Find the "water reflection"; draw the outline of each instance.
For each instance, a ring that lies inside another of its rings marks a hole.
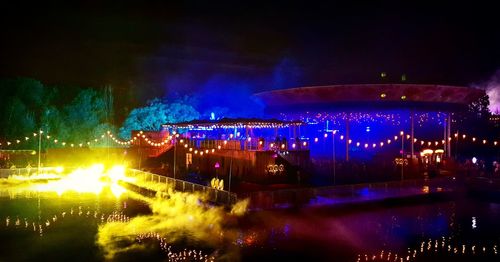
[[[449,245],[451,254],[458,254],[465,247],[464,257],[471,255],[480,255],[487,258],[496,254],[500,230],[496,222],[499,218],[498,205],[464,198],[453,201],[430,201],[422,203],[399,203],[391,205],[365,205],[353,207],[296,210],[296,211],[255,212],[246,218],[246,223],[253,225],[242,231],[236,243],[241,246],[248,261],[267,258],[272,259],[281,257],[327,261],[335,260],[346,261],[365,260],[365,256],[370,260],[379,258],[382,251],[384,260],[395,261],[414,257],[420,261],[435,261],[431,256],[446,257]],[[471,229],[471,217],[474,217],[475,227]]]
[[[0,228],[0,244],[4,247],[0,251],[0,260],[34,260],[41,255],[53,260],[66,260],[99,261],[106,258],[116,260],[135,258],[150,261],[177,261],[254,260],[357,261],[380,261],[497,260],[500,232],[496,222],[500,219],[500,204],[460,198],[451,200],[436,199],[378,204],[362,204],[331,208],[318,207],[290,210],[252,212],[245,215],[246,203],[240,202],[230,212],[222,207],[213,206],[203,200],[203,195],[169,192],[165,198],[148,198],[123,189],[118,195],[110,185],[95,192],[71,190],[61,192],[39,189],[34,190],[0,191]],[[84,253],[80,258],[67,254]]]
[[[35,245],[26,253],[32,258],[36,257],[38,247],[57,243],[64,247],[70,244],[52,240],[56,235],[60,238],[70,238],[74,235],[80,238],[92,238],[92,242],[86,242],[86,246],[80,246],[74,251],[91,250],[94,257],[89,260],[115,259],[119,260],[132,254],[139,255],[156,253],[154,246],[148,245],[156,240],[164,256],[156,256],[155,260],[166,259],[176,261],[190,260],[205,261],[213,261],[217,257],[233,257],[231,243],[235,236],[235,217],[244,215],[248,201],[239,201],[229,212],[222,207],[214,206],[207,202],[203,194],[173,192],[171,189],[160,197],[146,197],[125,189],[118,184],[118,180],[129,182],[122,169],[115,168],[105,171],[103,165],[95,165],[89,168],[78,169],[68,174],[61,174],[58,179],[48,179],[47,175],[36,175],[26,179],[9,178],[1,180],[0,197],[8,194],[9,198],[0,198],[4,208],[0,211],[0,219],[4,216],[6,225],[0,232],[0,239],[15,239],[16,244],[23,247],[23,237],[33,238],[24,234],[31,231],[47,240]],[[0,251],[0,258],[13,258],[20,249]],[[44,250],[57,260],[62,260],[56,251]],[[146,212],[137,212],[139,206],[145,207]],[[136,212],[127,212],[131,209]]]

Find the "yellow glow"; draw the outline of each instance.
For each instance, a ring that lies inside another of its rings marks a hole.
[[[126,189],[119,185],[114,183],[110,185],[110,189],[113,195],[118,198],[124,193],[126,192]]]
[[[66,175],[44,174],[38,175],[37,178],[44,177],[49,178],[54,177],[60,179],[43,184],[32,185],[35,191],[44,192],[55,192],[59,195],[63,195],[65,192],[90,193],[98,194],[102,192],[104,188],[109,188],[112,194],[118,197],[122,195],[127,190],[118,184],[119,181],[133,182],[133,178],[125,177],[125,166],[114,166],[105,173],[104,165],[100,164],[95,164],[87,168],[79,168],[72,172]],[[63,171],[63,167],[58,167],[54,169],[59,173]],[[32,175],[29,179],[35,179]]]
[[[425,149],[421,152],[425,155],[428,154],[433,154],[434,151],[431,149]]]
[[[64,168],[61,166],[59,166],[55,168],[56,173],[60,173],[63,172]]]

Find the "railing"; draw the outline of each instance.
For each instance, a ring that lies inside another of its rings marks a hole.
[[[13,175],[22,176],[27,176],[32,175],[36,173],[38,173],[38,168],[36,167],[32,168],[18,168],[4,169],[0,169],[0,178],[6,178]],[[44,167],[39,169],[42,172],[51,170],[55,169],[52,167]]]
[[[238,150],[261,151],[272,151],[276,150],[287,151],[294,151],[309,150],[309,141],[305,140],[298,140],[292,139],[289,141],[275,141],[275,139],[256,137],[252,137],[250,141],[241,137],[237,137],[229,140],[209,138],[183,138],[183,144],[187,144],[189,147],[201,149],[214,149],[220,147],[223,149]],[[177,145],[179,145],[181,137],[177,141]]]
[[[400,181],[382,182],[378,183],[345,185],[324,187],[310,188],[287,189],[268,191],[262,191],[239,194],[240,198],[250,198],[250,209],[269,209],[292,206],[298,206],[323,202],[326,204],[331,204],[350,203],[362,201],[375,201],[395,197],[402,197],[414,195],[425,194],[431,192],[436,192],[447,191],[455,185],[456,181],[451,178],[444,178],[440,179],[436,178],[435,179],[425,180],[421,179]]]
[[[136,186],[143,187],[150,190],[164,192],[162,193],[167,193],[170,188],[180,192],[202,192],[206,194],[208,200],[215,203],[231,205],[237,202],[237,195],[224,190],[220,190],[205,186],[185,181],[159,175],[134,169],[127,169],[127,175],[132,177],[139,178],[139,180]],[[37,173],[38,168],[14,168],[12,169],[0,169],[0,178],[7,178],[14,175],[21,176],[29,176]],[[52,170],[54,170],[54,167],[45,167],[40,169],[41,172]]]
[[[208,200],[215,203],[224,204],[230,205],[236,203],[237,197],[236,193],[231,193],[227,191],[221,190],[185,181],[159,175],[134,169],[127,169],[127,176],[135,177],[140,179],[138,186],[143,187],[150,190],[158,191],[163,193],[167,193],[170,188],[180,192],[201,192],[206,194]]]

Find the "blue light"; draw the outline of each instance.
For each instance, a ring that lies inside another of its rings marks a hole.
[[[370,132],[371,130],[370,131],[370,126],[367,126],[366,128],[366,132]]]

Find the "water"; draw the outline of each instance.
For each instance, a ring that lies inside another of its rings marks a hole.
[[[298,210],[263,211],[249,213],[233,222],[231,227],[222,228],[227,237],[215,247],[206,248],[206,244],[196,242],[190,230],[174,243],[166,243],[162,236],[141,234],[133,241],[122,241],[119,246],[142,245],[143,248],[126,250],[113,257],[111,261],[157,261],[174,260],[167,252],[182,252],[185,245],[187,251],[197,250],[205,255],[213,255],[220,259],[251,261],[287,260],[300,261],[360,261],[370,260],[399,261],[399,258],[409,256],[410,261],[459,260],[480,260],[491,261],[499,258],[494,252],[495,245],[500,243],[500,227],[496,225],[500,218],[500,204],[463,196],[456,198],[433,199],[427,197],[383,204],[367,204],[330,208],[306,208]],[[27,191],[13,195],[4,190],[0,193],[0,261],[102,261],[107,260],[102,247],[96,240],[99,227],[111,221],[127,221],[137,217],[150,215],[152,211],[144,202],[131,197],[126,193],[118,197],[104,191],[99,194],[66,192],[62,195],[52,192],[39,193]]]
[[[354,207],[311,209],[297,211],[261,212],[253,214],[248,223],[253,225],[247,230],[247,238],[254,242],[243,252],[244,260],[249,261],[264,259],[286,259],[308,261],[358,261],[365,261],[365,254],[371,261],[375,253],[380,262],[381,251],[385,261],[394,261],[394,253],[406,259],[409,248],[412,252],[411,261],[434,261],[438,257],[458,259],[470,259],[491,261],[492,258],[500,259],[494,253],[500,242],[500,228],[497,224],[500,218],[500,204],[467,198],[460,198],[455,200],[432,199],[416,200],[409,203],[403,201],[389,205],[359,205]],[[452,252],[455,246],[460,248],[457,253]],[[413,250],[417,250],[417,255],[413,258]],[[463,245],[467,251],[462,254]],[[448,245],[453,248],[448,253]],[[421,251],[422,242],[426,243]],[[472,246],[476,252],[472,255]],[[391,258],[386,257],[391,251]]]
[[[127,217],[149,212],[148,208],[142,203],[126,197],[118,198],[104,192],[98,195],[90,193],[75,193],[67,192],[60,196],[55,193],[46,192],[42,193],[27,191],[17,195],[9,195],[4,191],[0,200],[0,257],[0,261],[103,261],[103,255],[99,247],[95,243],[98,225],[113,220],[122,220]]]

